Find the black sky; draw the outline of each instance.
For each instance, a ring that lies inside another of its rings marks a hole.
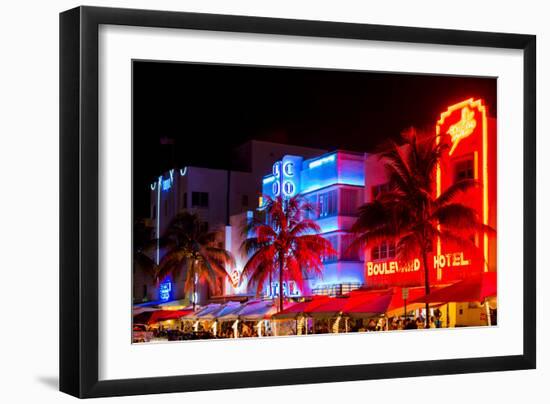
[[[471,97],[485,99],[490,115],[496,116],[496,79],[483,78],[372,73],[348,71],[173,63],[135,61],[133,67],[133,179],[134,213],[138,218],[149,214],[149,183],[161,173],[174,166],[194,165],[207,167],[226,168],[231,166],[229,149],[251,138],[329,149],[344,149],[368,152],[389,137],[397,137],[403,129],[413,126],[433,129],[438,116],[447,106]],[[162,137],[173,139],[175,145],[161,145]]]

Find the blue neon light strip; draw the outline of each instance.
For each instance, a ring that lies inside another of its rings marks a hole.
[[[160,176],[158,180],[157,195],[157,235],[156,233],[157,241],[156,262],[157,266],[159,264],[160,260],[160,200],[161,184],[162,176]]]
[[[275,177],[273,176],[270,176],[263,178],[263,184],[267,184],[272,183],[275,179]]]
[[[336,160],[336,156],[337,155],[334,154],[309,162],[309,166],[307,166],[311,169],[321,166],[321,165],[333,162]]]
[[[356,181],[350,180],[343,182],[339,181],[335,178],[317,183],[301,191],[301,194],[305,194],[313,192],[330,186],[337,185],[362,186],[364,186],[364,182],[360,181]]]

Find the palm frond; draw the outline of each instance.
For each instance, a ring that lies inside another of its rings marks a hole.
[[[473,179],[464,179],[458,181],[454,183],[450,186],[435,200],[434,205],[436,208],[441,207],[449,203],[455,199],[460,193],[464,193],[473,188],[479,186],[479,182]]]
[[[432,213],[432,217],[443,227],[458,232],[469,232],[490,230],[490,228],[486,228],[479,219],[477,211],[475,209],[459,203],[451,203],[439,207]]]
[[[309,234],[317,234],[321,232],[320,226],[315,222],[311,220],[307,219],[303,219],[294,225],[289,233],[290,237],[296,237]]]

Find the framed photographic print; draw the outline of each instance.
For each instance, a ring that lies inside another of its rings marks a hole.
[[[60,390],[80,398],[479,372],[535,368],[536,359],[535,288],[535,36],[527,35],[158,11],[80,7],[60,14],[60,145],[61,149]]]

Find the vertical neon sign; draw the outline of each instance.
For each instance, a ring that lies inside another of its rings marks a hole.
[[[161,190],[162,176],[159,176],[158,180],[157,193],[157,215],[156,213],[157,221],[157,232],[156,236],[157,240],[156,259],[156,263],[158,266],[160,259],[160,196]]]
[[[280,186],[283,197],[289,198],[294,196],[299,193],[300,185],[300,177],[301,165],[303,158],[298,156],[285,155],[279,165],[279,177],[281,184]]]
[[[169,279],[159,285],[159,299],[162,301],[166,301],[170,300],[172,292],[172,283],[170,279]]]
[[[280,195],[281,189],[281,171],[280,167],[282,163],[278,161],[273,164],[272,171],[273,176],[274,180],[272,186],[272,192],[274,197],[278,197]]]
[[[488,164],[488,135],[487,112],[486,107],[481,99],[475,100],[471,98],[448,107],[446,111],[442,113],[436,125],[436,142],[439,144],[441,140],[441,129],[447,120],[455,111],[460,110],[461,114],[460,120],[450,126],[445,134],[449,135],[451,139],[452,145],[449,155],[452,155],[459,142],[472,134],[477,125],[477,121],[474,118],[474,111],[478,111],[481,116],[482,146],[482,179],[483,195],[482,216],[484,225],[488,225],[489,212]],[[489,244],[487,231],[483,233],[484,272],[488,272],[488,254]],[[439,164],[436,173],[436,195],[438,198],[441,194],[441,168]],[[438,255],[441,255],[441,240],[438,239],[437,248]]]
[[[298,156],[285,155],[282,160],[274,163],[272,167],[272,175],[263,178],[263,193],[270,193],[275,198],[280,196],[287,198],[294,196],[300,192],[300,175],[302,162],[303,158]]]

